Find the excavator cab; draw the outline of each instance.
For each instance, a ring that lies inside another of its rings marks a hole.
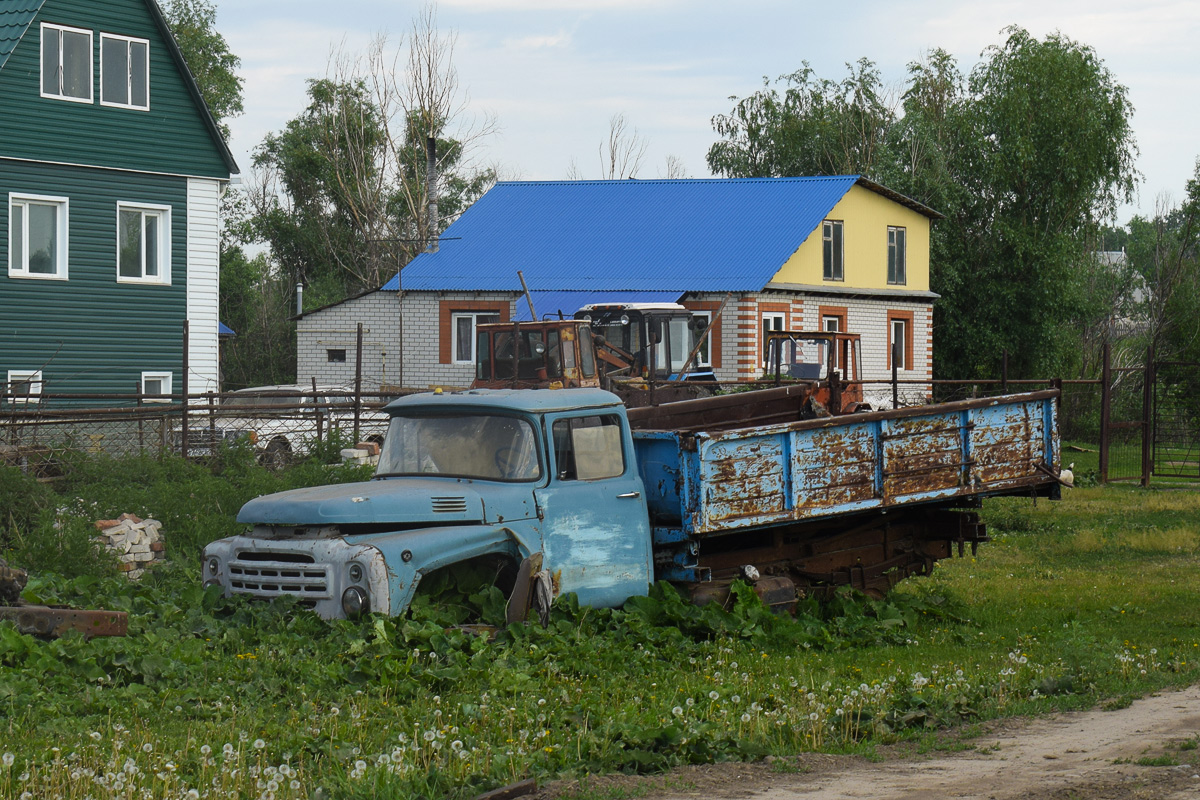
[[[688,309],[676,303],[602,303],[583,306],[575,315],[575,319],[587,321],[601,339],[600,348],[618,357],[606,360],[605,375],[621,378],[650,379],[657,381],[715,381],[711,367],[697,366],[694,360],[686,373],[682,372],[698,338],[706,332],[705,320],[693,316]]]

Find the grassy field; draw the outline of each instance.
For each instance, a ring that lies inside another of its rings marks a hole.
[[[124,639],[37,641],[0,622],[0,798],[171,797],[467,797],[527,777],[569,777],[609,771],[653,772],[684,764],[803,751],[869,752],[876,744],[904,739],[927,740],[939,728],[1001,716],[1124,702],[1156,688],[1194,683],[1200,675],[1200,491],[1078,487],[1062,501],[990,500],[983,512],[994,540],[974,556],[941,563],[932,577],[907,581],[882,603],[846,594],[823,606],[805,605],[797,620],[774,618],[744,592],[733,610],[694,610],[665,588],[616,612],[578,608],[560,599],[550,627],[511,625],[493,640],[447,626],[459,611],[454,604],[423,604],[408,618],[327,624],[288,604],[251,605],[200,591],[195,543],[226,533],[242,497],[327,473],[270,478],[245,463],[212,473],[187,466],[139,463],[128,476],[120,464],[92,468],[51,497],[36,525],[59,524],[58,544],[8,537],[10,552],[52,563],[54,545],[74,554],[59,561],[78,574],[87,561],[70,519],[106,517],[124,511],[156,516],[178,531],[171,565],[132,588],[113,578],[39,576],[27,599],[129,610],[131,635]],[[469,604],[494,614],[496,597],[481,592]],[[1082,484],[1088,483],[1087,453],[1072,456]]]

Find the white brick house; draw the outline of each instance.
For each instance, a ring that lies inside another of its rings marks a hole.
[[[303,315],[298,322],[297,380],[302,383],[353,383],[357,323],[363,323],[363,384],[367,390],[400,386],[406,389],[467,386],[473,378],[473,326],[477,321],[520,319],[528,312],[516,273],[522,269],[540,313],[560,310],[569,315],[585,303],[656,300],[678,302],[710,317],[728,293],[732,299],[714,328],[707,356],[719,381],[747,380],[762,376],[764,330],[838,330],[861,335],[863,379],[882,382],[891,378],[893,340],[900,342],[898,375],[903,381],[932,379],[933,294],[929,289],[929,226],[938,213],[855,175],[830,178],[669,181],[519,182],[498,184],[449,228],[438,251],[421,254],[385,287]],[[574,307],[544,309],[541,297]],[[882,384],[866,389],[877,397],[891,394]],[[913,401],[925,393],[910,387],[904,394]]]

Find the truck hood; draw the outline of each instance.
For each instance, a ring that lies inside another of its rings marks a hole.
[[[508,484],[490,484],[441,479],[395,478],[368,482],[297,489],[259,497],[244,505],[236,518],[240,522],[250,524],[311,526],[341,524],[454,524],[466,522],[493,522],[532,516],[535,511],[531,487]]]

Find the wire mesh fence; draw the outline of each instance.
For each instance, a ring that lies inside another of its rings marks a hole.
[[[113,456],[174,454],[194,458],[212,457],[222,446],[250,447],[263,461],[279,466],[308,455],[335,455],[339,449],[364,441],[382,441],[388,422],[382,408],[389,398],[381,395],[323,391],[309,393],[276,391],[257,393],[211,393],[189,397],[187,404],[179,397],[148,402],[142,395],[39,395],[35,401],[28,397],[4,397],[0,404],[0,462],[21,467],[42,475],[55,475],[66,452]]]

